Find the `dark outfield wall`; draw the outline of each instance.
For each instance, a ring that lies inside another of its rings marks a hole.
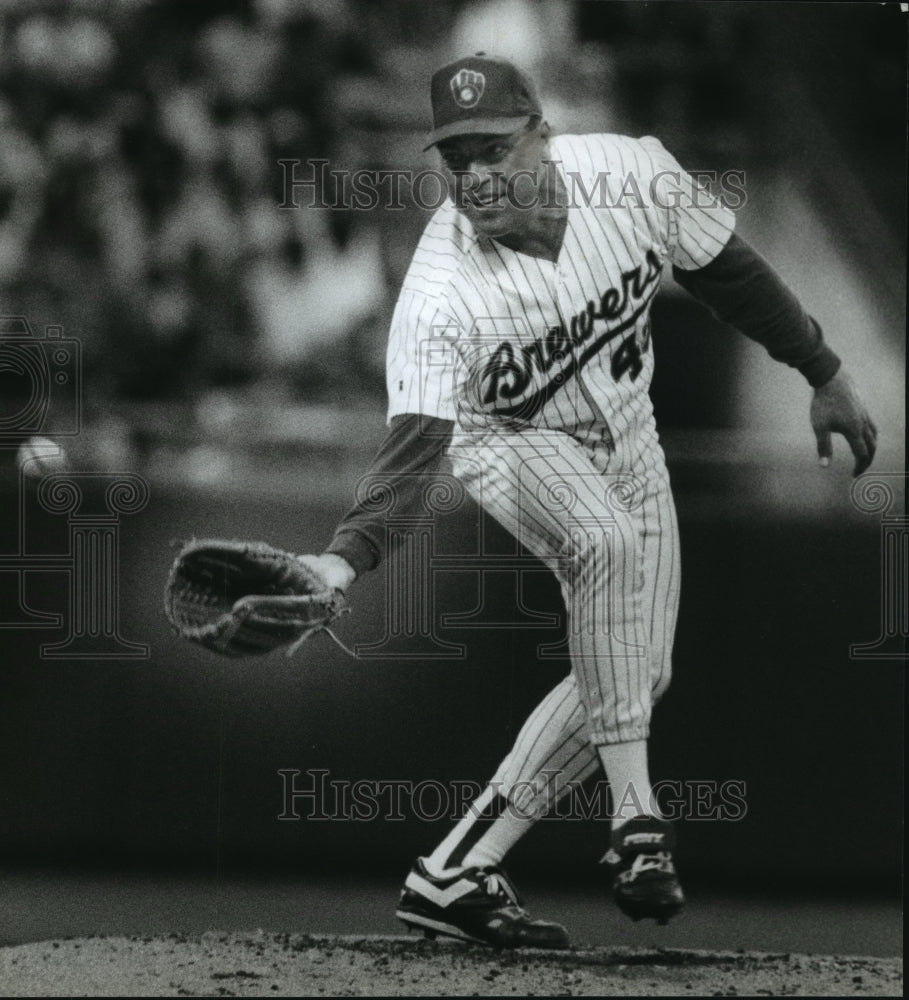
[[[449,824],[416,818],[405,796],[399,820],[277,819],[287,808],[281,771],[298,771],[296,789],[313,790],[320,770],[325,781],[424,782],[422,806],[430,815],[444,812],[439,790],[490,776],[532,706],[568,669],[565,659],[536,663],[537,644],[559,642],[559,627],[512,627],[561,610],[554,582],[543,572],[526,572],[520,605],[510,578],[493,574],[480,620],[505,628],[437,628],[440,639],[467,645],[463,660],[403,659],[426,646],[401,638],[387,646],[388,659],[354,663],[323,636],[313,640],[295,660],[222,661],[171,637],[161,614],[161,590],[171,557],[170,540],[199,534],[263,537],[307,551],[322,544],[346,504],[230,497],[217,490],[186,494],[154,487],[147,509],[121,523],[121,616],[123,637],[151,645],[147,661],[42,661],[38,646],[61,639],[59,629],[4,629],[0,713],[0,842],[6,862],[72,860],[225,866],[237,862],[319,869],[331,865],[405,868],[415,853],[429,848]],[[894,887],[901,863],[902,664],[849,660],[848,644],[876,638],[880,619],[880,531],[877,519],[701,521],[703,490],[696,494],[677,471],[685,575],[672,689],[655,715],[651,749],[655,776],[687,783],[688,818],[679,825],[688,875],[787,885],[806,880]],[[513,864],[551,872],[589,872],[604,850],[606,822],[592,818],[543,824],[514,851]],[[386,581],[380,572],[360,582],[352,594],[356,612],[338,630],[348,643],[378,642],[384,635]],[[469,613],[478,605],[477,573],[451,571],[436,578],[436,614]],[[26,601],[38,611],[66,609],[66,579],[59,574],[33,573],[26,584]],[[478,513],[472,505],[438,522],[444,553],[469,552]],[[296,813],[330,815],[346,808],[335,792],[293,802]],[[46,553],[66,548],[65,524],[58,518],[31,535]],[[3,612],[15,602],[15,576],[3,573]],[[488,522],[490,549],[508,551],[508,538]],[[741,817],[711,822],[717,806]],[[369,813],[368,788],[360,785],[361,815]],[[14,544],[7,518],[4,551]]]

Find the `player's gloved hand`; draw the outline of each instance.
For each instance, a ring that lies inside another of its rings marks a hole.
[[[841,433],[846,439],[855,457],[853,475],[858,476],[870,466],[876,450],[877,438],[877,428],[859,394],[851,377],[841,367],[835,376],[823,385],[815,389],[810,409],[810,419],[817,441],[817,447],[821,466],[828,467],[832,453],[831,432]]]
[[[285,646],[289,656],[314,633],[324,630],[341,645],[329,628],[338,617],[350,610],[340,586],[348,577],[343,571],[346,562],[338,557],[299,556],[264,542],[213,538],[194,539],[184,544],[175,558],[165,586],[164,612],[177,635],[226,656],[240,657],[264,654]],[[323,575],[322,564],[331,571]]]

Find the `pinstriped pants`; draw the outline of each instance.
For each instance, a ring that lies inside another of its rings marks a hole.
[[[455,473],[478,503],[556,573],[566,607],[571,673],[547,695],[527,720],[497,778],[510,785],[519,776],[557,770],[559,783],[582,780],[599,766],[596,745],[640,740],[648,736],[652,706],[670,683],[671,651],[678,608],[680,568],[677,520],[662,456],[645,464],[624,461],[601,445],[588,445],[560,431],[535,430],[525,433],[497,429],[456,436],[448,453]]]

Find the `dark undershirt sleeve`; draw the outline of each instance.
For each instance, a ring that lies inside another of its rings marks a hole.
[[[680,285],[710,309],[714,314],[766,348],[770,356],[799,370],[813,387],[819,387],[835,375],[840,366],[840,358],[825,344],[819,324],[802,309],[798,300],[768,263],[747,243],[734,234],[724,248],[706,267],[694,270],[673,269],[673,276]]]
[[[364,492],[372,484],[375,488],[388,489],[396,496],[394,510],[395,516],[419,509],[425,479],[436,471],[452,436],[453,422],[442,419],[410,414],[393,417],[388,432],[363,480]],[[343,557],[359,575],[378,566],[386,553],[386,522],[387,510],[375,511],[358,502],[341,521],[326,551]]]

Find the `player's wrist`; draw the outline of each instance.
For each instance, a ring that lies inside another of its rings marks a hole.
[[[381,556],[374,543],[365,535],[353,528],[342,528],[338,529],[326,549],[324,554],[328,555],[339,556],[353,572],[353,579],[358,578],[366,572],[375,568],[379,563]]]
[[[325,551],[319,557],[322,571],[327,583],[334,588],[344,591],[353,583],[357,576],[357,572],[344,557],[336,553]]]
[[[838,355],[827,345],[821,342],[809,360],[800,364],[797,368],[815,390],[829,384],[842,370],[842,362]]]

